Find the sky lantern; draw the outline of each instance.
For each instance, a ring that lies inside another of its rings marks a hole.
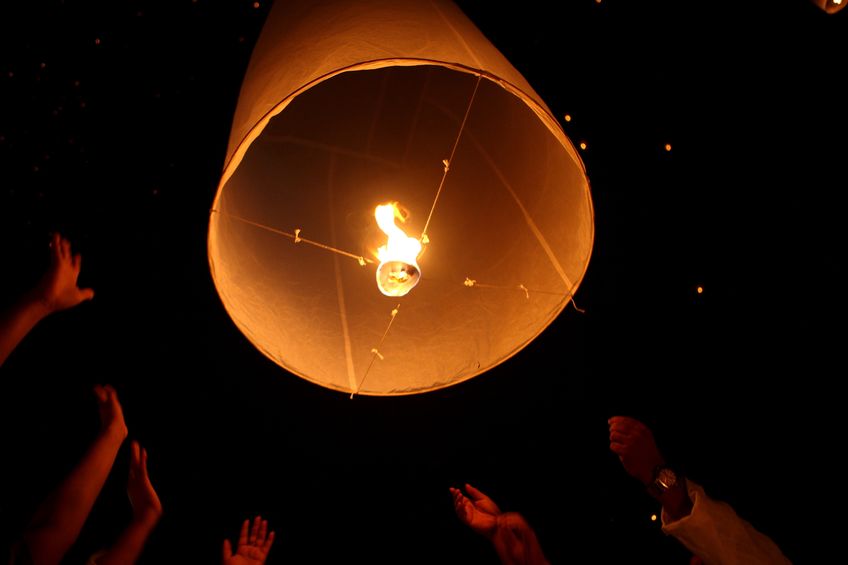
[[[810,0],[820,8],[826,12],[830,14],[835,13],[839,11],[844,8],[847,3],[848,5],[848,0]]]
[[[406,395],[434,390],[470,379],[511,358],[535,338],[569,305],[588,268],[594,237],[593,207],[584,164],[553,114],[530,85],[458,7],[449,1],[388,0],[336,1],[297,0],[273,3],[252,54],[236,106],[223,171],[209,218],[208,255],[212,278],[227,313],[256,348],[286,371],[325,387],[354,395]]]

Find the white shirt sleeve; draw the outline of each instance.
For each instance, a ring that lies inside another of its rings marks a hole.
[[[688,493],[693,505],[691,514],[673,522],[663,509],[662,514],[662,531],[673,536],[708,565],[791,565],[778,546],[767,536],[755,529],[750,523],[738,516],[729,504],[711,499],[705,493],[701,486],[687,479],[686,484]]]

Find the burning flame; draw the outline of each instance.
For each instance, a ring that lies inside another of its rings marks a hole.
[[[404,296],[415,286],[420,278],[420,270],[417,263],[417,257],[422,248],[421,241],[409,236],[394,222],[396,218],[404,222],[404,218],[395,202],[377,206],[375,210],[375,217],[378,225],[388,237],[386,245],[380,247],[377,251],[377,255],[380,262],[376,275],[378,288],[385,296]]]

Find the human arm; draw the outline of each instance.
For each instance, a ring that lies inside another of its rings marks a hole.
[[[25,294],[0,317],[0,366],[4,363],[10,354],[37,323],[52,313],[75,306],[94,297],[94,291],[89,288],[78,288],[77,281],[81,267],[81,255],[72,253],[70,242],[58,234],[54,234],[50,244],[51,255],[49,268],[34,288]]]
[[[222,553],[222,565],[262,565],[265,561],[275,538],[275,534],[272,530],[269,534],[267,520],[262,520],[260,516],[256,516],[251,528],[248,520],[245,520],[242,525],[235,553],[229,539],[224,539]]]
[[[492,540],[495,549],[504,565],[547,565],[548,563],[534,530],[520,513],[508,512],[498,516],[498,524]]]
[[[735,512],[727,503],[711,499],[699,484],[687,479],[686,483],[689,496],[693,502],[692,510],[688,515],[676,520],[663,509],[662,516],[663,532],[673,536],[693,553],[701,557],[706,564],[738,565],[787,565],[791,563],[772,539],[759,531]]]
[[[715,501],[706,496],[702,488],[691,480],[680,477],[678,481],[664,492],[648,489],[649,494],[661,503],[663,531],[673,536],[706,564],[736,565],[751,564],[785,564],[789,562],[775,543],[737,515],[733,509],[725,503]],[[631,418],[619,416],[610,419],[610,449],[618,455],[626,471],[647,486],[653,481],[653,469],[667,463],[656,445],[652,432],[643,423]]]
[[[129,565],[135,563],[140,555],[149,536],[160,519],[163,512],[161,502],[150,481],[147,469],[147,454],[146,449],[142,448],[136,440],[131,443],[131,457],[127,491],[133,511],[133,515],[130,523],[113,545],[96,560],[97,565]]]
[[[610,435],[610,448],[618,457],[627,472],[647,487],[654,481],[653,473],[658,466],[666,464],[666,460],[658,448],[651,430],[643,423],[633,418],[622,416],[615,416],[608,420]],[[676,520],[685,517],[691,512],[692,504],[685,486],[686,481],[682,480],[661,493],[648,489],[649,494],[661,504],[663,509],[671,518]]]
[[[450,486],[450,491],[453,499],[455,511],[460,520],[474,531],[490,539],[494,536],[497,526],[497,517],[502,513],[493,500],[470,484],[465,484],[465,490],[467,496],[459,489]]]
[[[466,484],[465,489],[467,496],[459,489],[451,487],[450,491],[453,498],[455,511],[460,520],[477,533],[484,536],[491,542],[503,565],[547,565],[547,561],[534,530],[520,514],[513,512],[502,512],[493,500],[473,486]]]
[[[78,464],[39,508],[23,536],[23,540],[31,556],[33,565],[57,565],[76,539],[98,496],[113,465],[117,453],[128,433],[116,391],[109,385],[97,386],[94,390],[98,402],[101,422],[101,430]]]

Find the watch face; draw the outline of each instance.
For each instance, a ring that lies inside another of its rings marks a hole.
[[[658,487],[664,491],[676,485],[677,483],[677,477],[673,470],[663,467],[658,470],[655,481]]]

